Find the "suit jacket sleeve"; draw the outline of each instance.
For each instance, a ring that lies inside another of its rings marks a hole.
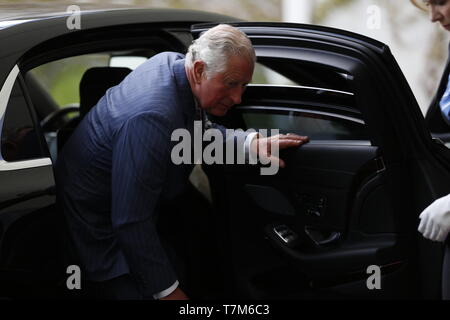
[[[177,279],[169,260],[160,242],[156,228],[156,206],[159,199],[165,182],[170,161],[170,139],[171,131],[168,120],[160,114],[155,112],[138,115],[128,120],[115,135],[112,162],[112,224],[131,271],[140,285],[145,297],[151,298],[156,293],[166,289],[174,283]]]
[[[227,135],[226,132],[227,128],[221,125],[214,123],[208,121],[208,125],[206,125],[206,128],[213,128],[219,130],[224,138],[224,143],[226,146],[229,141],[233,141],[235,160],[239,159],[243,159],[246,164],[249,160],[250,144],[255,137],[257,136],[257,132],[241,131],[235,130],[233,135]],[[224,148],[226,154],[226,148]]]

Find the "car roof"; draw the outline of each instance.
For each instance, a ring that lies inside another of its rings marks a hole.
[[[117,15],[132,17],[133,16],[140,12],[146,14],[151,20],[156,22],[160,21],[172,21],[174,17],[183,17],[185,21],[199,20],[206,21],[217,22],[225,20],[236,21],[241,21],[241,19],[225,15],[210,12],[187,9],[148,8],[139,8],[115,8],[107,9],[85,10],[80,11],[80,16],[93,15],[98,16],[113,17]],[[32,13],[25,15],[19,15],[11,17],[0,18],[0,23],[6,25],[1,28],[7,27],[9,24],[13,25],[27,21],[49,20],[49,24],[57,18],[67,18],[73,14],[70,12],[45,12],[43,13]]]
[[[0,17],[0,22],[6,21],[11,22],[23,20],[34,20],[45,19],[64,16],[68,16],[72,13],[65,11],[41,11],[43,12],[35,11],[28,11],[25,15],[21,13],[17,12],[4,17]],[[122,10],[129,10],[127,9],[135,10],[136,8],[112,8],[110,9],[103,9],[87,10],[83,10],[79,13],[84,14],[99,12],[113,11]],[[139,11],[146,8],[137,8]]]
[[[69,30],[67,26],[67,20],[73,14],[69,12],[52,13],[48,13],[37,15],[18,17],[14,19],[0,20],[0,43],[9,45],[4,45],[0,46],[0,58],[2,62],[0,65],[0,83],[3,83],[6,76],[23,55],[32,48],[54,38],[72,33],[87,31],[100,28],[119,26],[132,25],[153,24],[162,28],[167,27],[174,27],[188,30],[192,24],[209,22],[214,23],[234,22],[242,20],[232,17],[214,13],[193,10],[175,9],[134,8],[130,9],[113,9],[81,11],[80,14],[81,30]]]
[[[167,25],[183,25],[188,26],[192,24],[209,22],[214,23],[240,21],[242,20],[224,15],[214,13],[191,10],[175,9],[163,9],[134,8],[130,9],[113,9],[80,11],[81,31],[98,28],[124,25],[154,23],[162,26]],[[48,13],[37,15],[17,17],[13,19],[0,20],[0,43],[8,43],[8,46],[1,46],[0,51],[0,58],[18,50],[22,50],[58,36],[78,31],[67,29],[67,20],[73,14],[65,12],[59,13]]]

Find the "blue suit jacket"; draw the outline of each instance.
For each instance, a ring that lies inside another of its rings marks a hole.
[[[161,196],[169,198],[180,192],[192,169],[191,165],[173,165],[170,158],[171,151],[175,142],[171,142],[171,133],[178,128],[187,128],[192,131],[195,114],[195,103],[185,72],[183,55],[176,53],[162,53],[153,57],[127,76],[119,85],[108,90],[105,95],[85,117],[66,144],[57,161],[56,172],[58,196],[63,208],[71,237],[87,278],[91,280],[102,281],[130,272],[137,280],[144,295],[148,297],[169,287],[175,282],[176,276],[155,230],[156,208]]]

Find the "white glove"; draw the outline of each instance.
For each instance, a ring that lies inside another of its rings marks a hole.
[[[450,230],[450,195],[437,199],[422,212],[419,217],[421,220],[418,230],[424,237],[433,241],[441,242],[445,241]]]

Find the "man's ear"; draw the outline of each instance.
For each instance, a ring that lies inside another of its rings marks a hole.
[[[206,66],[204,62],[199,60],[198,60],[194,62],[193,69],[194,80],[196,84],[200,84],[203,78],[204,74],[206,70]]]

